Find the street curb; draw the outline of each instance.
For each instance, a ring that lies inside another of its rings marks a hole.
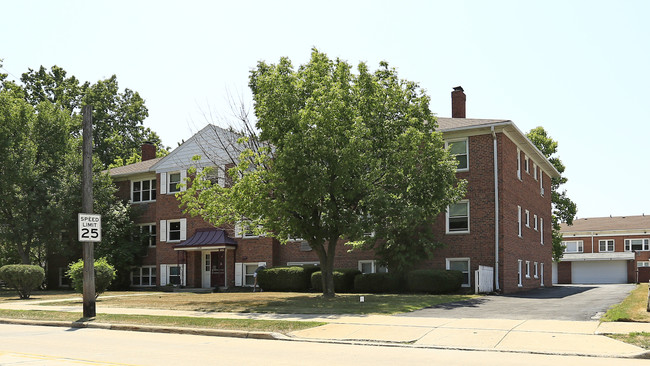
[[[406,343],[384,342],[369,340],[363,341],[351,340],[314,339],[290,337],[283,334],[272,332],[227,330],[200,328],[191,328],[160,326],[144,326],[124,324],[116,324],[73,321],[55,321],[0,318],[0,323],[20,325],[51,326],[79,328],[114,330],[159,333],[182,334],[208,336],[270,340],[276,340],[315,343],[338,344],[411,348],[468,351],[488,351],[493,352],[516,353],[565,356],[573,356],[603,358],[646,359],[650,359],[650,350],[641,352],[635,354],[609,355],[551,352],[507,350],[501,350],[485,348],[473,348],[427,345],[419,345]]]

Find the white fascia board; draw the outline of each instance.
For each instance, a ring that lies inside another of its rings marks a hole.
[[[560,261],[566,262],[583,261],[602,261],[625,260],[635,260],[635,252],[608,252],[606,253],[565,253]]]

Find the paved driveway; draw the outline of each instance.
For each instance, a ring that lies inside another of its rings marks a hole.
[[[635,288],[635,284],[609,284],[607,285],[557,285],[553,287],[533,290],[518,294],[491,296],[485,296],[474,300],[445,304],[401,315],[411,317],[464,318],[523,319],[564,320],[597,320],[611,306],[620,302]]]

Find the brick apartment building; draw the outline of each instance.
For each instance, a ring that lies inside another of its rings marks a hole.
[[[459,269],[465,274],[465,286],[474,287],[474,272],[480,266],[494,267],[495,289],[506,293],[552,285],[551,200],[551,178],[559,174],[543,155],[510,120],[465,118],[465,94],[460,86],[452,91],[452,118],[438,118],[439,128],[448,146],[459,161],[457,177],[468,180],[468,191],[465,200],[450,206],[434,224],[439,240],[446,245],[436,251],[435,258],[420,265],[424,268]],[[261,264],[268,266],[319,264],[317,256],[305,242],[296,240],[284,245],[269,237],[256,237],[240,223],[216,229],[200,218],[182,214],[174,194],[180,189],[175,186],[184,180],[188,168],[193,165],[192,156],[201,154],[200,169],[208,165],[217,166],[214,182],[228,185],[224,173],[228,163],[227,154],[229,146],[222,142],[234,140],[229,132],[209,124],[164,158],[155,158],[155,146],[143,145],[143,161],[110,170],[110,174],[118,188],[120,197],[140,207],[143,213],[139,221],[143,231],[150,234],[148,254],[144,257],[142,266],[133,270],[132,283],[133,287],[162,286],[172,284],[198,288],[249,286],[253,283],[253,272]],[[344,245],[338,245],[334,268],[357,268],[364,272],[390,271],[377,265],[372,251],[349,251]]]
[[[574,220],[572,226],[562,225],[561,230],[564,240],[565,251],[562,259],[554,270],[554,280],[561,284],[630,283],[646,282],[650,280],[650,216],[639,216],[585,218]]]

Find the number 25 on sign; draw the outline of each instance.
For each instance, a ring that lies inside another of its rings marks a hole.
[[[97,214],[92,214],[78,213],[78,241],[83,242],[101,242],[101,215]]]

